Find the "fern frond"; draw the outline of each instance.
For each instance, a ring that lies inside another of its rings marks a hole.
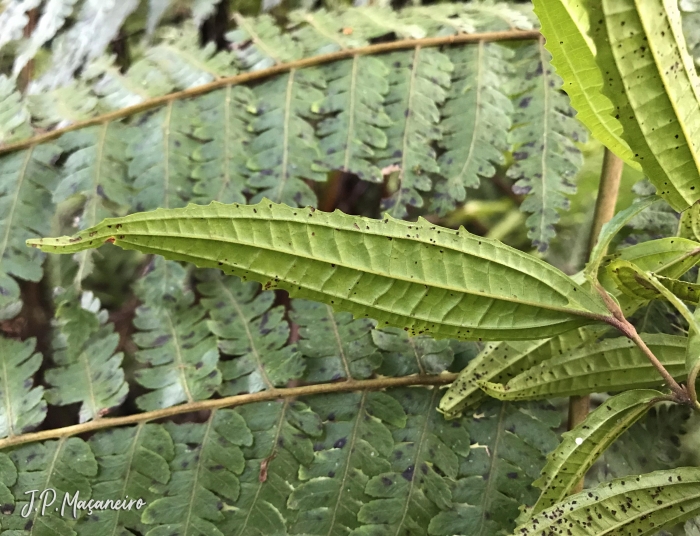
[[[139,211],[159,207],[183,207],[192,196],[192,184],[190,180],[192,163],[191,156],[200,143],[191,136],[194,126],[195,111],[193,101],[177,101],[169,103],[152,113],[148,113],[136,118],[140,126],[131,130],[132,138],[127,150],[129,161],[129,174],[133,181],[133,185],[138,191],[135,197],[134,210]]]
[[[66,32],[57,37],[53,42],[50,65],[41,77],[30,85],[32,94],[68,85],[83,62],[91,60],[101,55],[118,32],[127,16],[137,8],[139,0],[124,0],[117,2],[89,2],[83,3],[75,24]]]
[[[0,437],[10,437],[29,432],[43,422],[48,408],[43,397],[44,389],[40,386],[34,387],[33,376],[42,364],[42,355],[35,351],[36,339],[32,338],[25,341],[16,341],[0,336],[0,365],[2,372],[0,376]]]
[[[480,1],[476,1],[465,4],[463,8],[466,14],[474,19],[477,23],[477,31],[501,31],[514,29],[523,30],[530,30],[539,26],[539,23],[532,11],[532,6],[499,1],[495,0],[484,0]]]
[[[290,494],[299,486],[300,467],[310,465],[315,458],[313,441],[322,436],[324,427],[318,415],[302,402],[278,401],[252,404],[238,409],[253,435],[253,445],[243,450],[247,465],[240,477],[241,491],[236,507],[227,511],[225,521],[220,531],[228,536],[242,536],[257,532],[264,534],[285,534],[296,517],[296,512],[289,507]]]
[[[205,143],[196,147],[192,155],[194,162],[192,177],[196,182],[193,188],[193,203],[207,203],[213,200],[224,203],[245,202],[245,195],[249,190],[246,183],[250,171],[246,168],[247,152],[251,139],[249,126],[253,116],[248,111],[254,104],[254,94],[244,86],[228,86],[223,89],[203,96],[196,101],[200,124],[194,131],[194,136]]]
[[[69,155],[61,169],[61,179],[53,194],[53,201],[58,204],[72,196],[77,195],[84,197],[82,209],[78,216],[80,228],[90,227],[99,221],[118,212],[117,208],[129,206],[132,194],[126,166],[126,148],[129,137],[129,130],[121,122],[106,122],[101,125],[67,133],[58,140],[65,153]],[[91,273],[93,265],[91,256],[87,252],[76,255],[78,267],[75,279],[78,284]]]
[[[561,80],[555,73],[549,62],[551,56],[541,43],[522,47],[520,60],[517,64],[518,74],[515,79],[520,86],[512,91],[518,95],[515,99],[514,129],[511,134],[511,141],[514,145],[513,156],[515,163],[507,172],[508,176],[517,180],[513,188],[516,193],[528,195],[520,209],[531,214],[527,220],[528,236],[539,251],[545,251],[551,239],[555,234],[554,226],[559,220],[558,210],[567,209],[569,203],[566,195],[575,193],[576,188],[572,180],[583,164],[583,157],[573,141],[586,141],[587,132],[574,118],[567,96],[560,91]]]
[[[98,466],[89,444],[76,436],[57,440],[25,445],[8,453],[17,470],[17,480],[11,489],[16,501],[11,515],[3,516],[2,527],[7,533],[24,534],[28,533],[70,535],[75,534],[71,527],[74,523],[71,512],[65,511],[66,515],[62,515],[60,506],[57,502],[50,505],[52,494],[48,491],[43,505],[39,507],[40,493],[44,490],[51,490],[56,493],[55,501],[62,500],[65,495],[87,501],[92,495],[91,479],[97,474]],[[32,494],[26,494],[31,490],[37,490]],[[33,497],[34,504],[29,503]]]
[[[17,2],[5,3],[3,11],[0,14],[0,49],[10,42],[20,40],[23,35],[23,31],[29,20],[28,12],[38,7],[42,0],[21,0]]]
[[[437,50],[418,48],[414,51],[392,53],[381,58],[390,70],[389,79],[389,92],[385,99],[386,112],[394,123],[387,129],[388,142],[385,149],[377,151],[380,168],[398,168],[399,189],[382,203],[382,208],[389,211],[393,216],[402,218],[407,215],[407,206],[421,207],[423,202],[420,192],[430,191],[432,184],[429,173],[437,173],[439,169],[435,151],[430,144],[442,137],[439,125],[440,113],[438,107],[446,98],[446,90],[450,85],[450,73],[454,67],[448,57]]]
[[[311,12],[300,10],[293,11],[288,15],[293,25],[290,31],[294,39],[300,43],[304,51],[304,56],[310,56],[329,53],[345,49],[367,46],[369,42],[366,36],[359,35],[354,31],[344,33],[343,20],[334,12],[328,12],[324,8]]]
[[[270,15],[264,14],[254,18],[246,18],[235,12],[233,19],[237,25],[237,29],[227,33],[226,38],[230,43],[243,67],[253,71],[267,68],[276,64],[295,60],[300,58],[304,55],[301,46],[292,39],[291,35],[282,32]]]
[[[369,6],[348,8],[340,14],[340,18],[345,28],[349,28],[353,34],[368,40],[393,33],[401,39],[419,39],[427,36],[427,32],[421,25],[408,23],[400,18],[397,13],[389,7]]]
[[[442,110],[443,120],[441,124],[443,135],[440,145],[445,151],[438,160],[441,177],[436,183],[431,208],[442,215],[452,210],[466,198],[466,188],[477,188],[481,177],[490,178],[496,173],[495,166],[505,163],[503,153],[510,148],[508,135],[511,125],[512,105],[502,88],[510,69],[508,62],[513,56],[512,50],[497,44],[482,42],[475,46],[450,49],[447,54],[455,67],[446,103]]]
[[[426,29],[428,35],[434,36],[451,35],[462,33],[472,33],[476,31],[476,20],[466,12],[461,4],[453,3],[445,3],[427,6],[411,6],[404,9],[398,14],[401,20],[408,24],[420,26]]]
[[[142,515],[142,522],[147,525],[158,525],[158,528],[151,528],[150,533],[174,532],[178,534],[201,534],[222,535],[214,523],[224,521],[224,510],[238,499],[240,492],[239,476],[245,470],[245,460],[241,447],[252,445],[253,436],[241,415],[232,410],[223,409],[212,411],[207,422],[178,424],[168,423],[164,426],[172,438],[175,449],[175,455],[170,463],[171,477],[166,484],[159,486],[161,497],[149,504]]]
[[[176,89],[185,89],[205,84],[222,77],[235,75],[238,70],[234,67],[235,57],[232,53],[225,51],[217,52],[215,43],[211,42],[201,48],[198,29],[193,24],[187,24],[182,27],[174,28],[168,28],[163,31],[161,43],[147,50],[145,56],[155,67],[167,75]]]
[[[358,519],[367,525],[362,530],[368,533],[414,533],[429,526],[432,518],[452,505],[452,486],[459,473],[460,457],[468,457],[470,453],[470,436],[463,423],[448,423],[432,409],[440,396],[436,390],[422,390],[416,393],[412,388],[391,391],[391,396],[399,402],[407,414],[406,426],[393,430],[395,445],[390,458],[391,470],[382,474],[373,476],[366,485],[365,492],[374,499],[364,504],[358,513]]]
[[[101,432],[92,436],[89,441],[89,445],[96,459],[98,466],[97,476],[91,481],[94,497],[103,500],[107,498],[133,500],[142,499],[148,506],[161,496],[155,488],[159,485],[167,484],[171,477],[170,464],[175,455],[172,437],[162,425],[142,423],[134,427],[118,428]],[[81,518],[76,527],[78,533],[82,536],[119,535],[130,536],[134,530],[145,534],[149,527],[140,520],[144,509],[138,510],[135,506],[130,509],[106,509]]]
[[[3,156],[0,162],[0,319],[8,319],[18,314],[21,307],[19,286],[13,277],[31,281],[39,281],[42,277],[43,254],[28,250],[22,245],[26,238],[40,235],[49,231],[54,208],[51,202],[51,193],[57,182],[58,174],[54,164],[60,153],[60,148],[51,144],[46,144]]]
[[[14,82],[4,75],[0,75],[0,145],[11,142],[31,136],[32,132],[30,124],[30,116],[25,102],[22,101],[22,96],[16,88]]]
[[[452,507],[432,518],[428,532],[433,535],[456,534],[479,534],[490,536],[513,532],[521,504],[532,505],[536,500],[539,493],[530,485],[537,477],[546,460],[545,455],[558,445],[557,435],[552,429],[559,425],[560,413],[550,407],[527,406],[510,404],[495,404],[491,401],[479,408],[468,421],[467,428],[472,443],[469,463],[460,465],[459,479],[452,489]]]
[[[321,100],[324,94],[318,90],[326,85],[320,69],[307,69],[291,71],[256,87],[254,92],[258,103],[256,112],[258,116],[250,125],[255,135],[249,146],[251,156],[246,165],[253,173],[248,184],[259,191],[252,199],[251,203],[267,198],[291,206],[316,206],[316,196],[303,179],[326,181],[326,174],[322,172],[316,134],[306,118],[310,118],[312,104]]]
[[[329,306],[306,300],[293,300],[290,315],[291,320],[299,326],[299,335],[298,348],[305,358],[307,369],[304,377],[306,381],[316,383],[345,379],[346,380],[369,378],[382,362],[382,357],[372,341],[371,334],[375,322],[366,318],[355,319],[348,313],[334,313]]]
[[[439,374],[447,370],[453,361],[455,352],[452,347],[453,341],[447,339],[439,340],[424,336],[411,337],[403,330],[396,328],[386,328],[379,330],[373,330],[371,334],[373,342],[383,351],[384,355],[379,373],[388,376],[402,376],[412,374]]]
[[[118,67],[114,65],[115,56],[101,56],[87,65],[81,76],[82,79],[91,84],[91,89],[99,98],[99,107],[106,111],[117,110],[136,105],[154,97],[167,94],[174,90],[174,85],[170,77],[154,66],[151,62],[144,58],[137,61],[123,74]]]
[[[33,119],[34,124],[42,128],[54,128],[59,129],[89,118],[94,114],[98,101],[96,97],[92,95],[89,87],[81,81],[72,79],[60,87],[50,91],[34,94],[30,94],[27,98],[27,105]]]
[[[45,397],[50,404],[61,406],[80,402],[79,422],[84,422],[101,417],[105,413],[123,402],[128,392],[128,386],[124,379],[124,372],[121,366],[123,356],[121,352],[115,353],[119,340],[119,334],[115,332],[113,324],[107,322],[107,310],[100,310],[100,303],[91,292],[84,292],[78,301],[70,293],[59,304],[56,314],[56,331],[53,341],[53,359],[58,367],[47,370],[44,376],[47,383],[53,387],[46,391]]]
[[[218,390],[222,395],[229,396],[241,393],[254,393],[262,390],[285,386],[290,380],[300,378],[306,368],[302,357],[293,346],[286,345],[289,335],[289,325],[283,317],[285,313],[283,306],[272,307],[276,297],[273,291],[260,292],[260,284],[243,282],[238,278],[225,277],[220,273],[202,273],[202,282],[196,287],[203,296],[201,305],[210,313],[209,329],[217,336],[219,349],[225,354],[234,356],[234,359],[222,361],[219,365],[224,383]]]
[[[325,119],[319,124],[317,133],[320,138],[321,157],[326,167],[355,174],[361,179],[373,182],[382,182],[382,171],[373,162],[376,149],[384,149],[387,144],[387,137],[384,130],[393,123],[384,110],[383,105],[384,97],[390,89],[386,80],[389,70],[381,60],[376,58],[356,56],[352,59],[334,63],[323,69],[324,76],[328,82],[325,98],[311,107],[314,112],[332,116]]]
[[[48,0],[43,6],[41,15],[36,26],[32,31],[28,39],[22,43],[19,49],[19,53],[15,60],[13,67],[13,77],[17,77],[18,75],[28,62],[33,59],[42,46],[54,37],[61,28],[65,24],[66,20],[72,13],[77,0]]]
[[[368,498],[364,491],[370,478],[391,470],[391,466],[387,459],[392,452],[394,441],[387,424],[403,427],[406,422],[406,416],[400,404],[385,393],[351,393],[343,395],[313,397],[307,401],[324,422],[325,433],[314,448],[316,452],[310,464],[300,469],[299,478],[302,482],[292,493],[288,502],[289,508],[299,511],[293,527],[294,533],[315,534],[329,534],[350,531],[360,525],[361,519],[358,514]]]
[[[215,339],[210,332],[205,318],[206,310],[200,305],[193,305],[195,296],[188,286],[188,273],[177,263],[157,259],[151,271],[137,283],[137,290],[143,304],[137,308],[133,324],[139,331],[132,338],[140,349],[135,356],[138,362],[150,365],[135,372],[135,378],[138,383],[154,391],[137,397],[136,402],[139,407],[146,411],[169,407],[177,404],[210,398],[221,383],[221,374],[218,368],[219,354]]]

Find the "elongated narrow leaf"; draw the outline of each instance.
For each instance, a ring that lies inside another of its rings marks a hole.
[[[629,0],[595,0],[588,4],[592,36],[596,46],[598,67],[605,75],[604,93],[614,104],[613,114],[622,124],[624,138],[661,196],[677,211],[685,210],[700,198],[700,183],[698,179],[700,156],[697,133],[700,128],[700,107],[698,91],[698,79],[692,59],[687,51],[677,4],[658,0],[651,0],[640,3]]]
[[[262,201],[259,205],[209,205],[157,211],[108,220],[73,237],[28,241],[48,251],[70,253],[99,246],[106,240],[125,248],[164,254],[167,258],[192,261],[203,267],[225,267],[224,272],[262,281],[265,288],[279,287],[289,291],[291,295],[319,301],[360,316],[375,317],[381,324],[408,328],[411,333],[466,340],[483,338],[530,339],[555,335],[595,321],[605,321],[610,317],[600,298],[544,262],[497,242],[458,231],[440,229],[425,222],[409,223],[387,218],[381,221],[307,209],[299,210]]]
[[[300,43],[304,49],[304,56],[309,56],[327,53],[349,48],[356,48],[368,45],[367,35],[360,35],[356,32],[343,32],[344,24],[336,11],[330,12],[322,8],[311,12],[304,10],[291,11],[288,15],[294,26],[291,30],[294,39]]]
[[[224,353],[235,357],[219,363],[223,381],[218,391],[226,397],[241,393],[253,393],[263,390],[286,386],[289,381],[301,377],[305,368],[304,360],[295,347],[286,345],[289,335],[289,325],[283,317],[285,312],[282,306],[272,307],[276,295],[271,291],[259,292],[260,286],[253,282],[243,282],[235,277],[225,277],[219,273],[202,275],[202,281],[197,288],[203,296],[201,303],[212,319],[208,322],[209,329],[217,336],[219,349]]]
[[[480,385],[484,381],[505,382],[545,360],[577,348],[595,336],[585,328],[570,331],[554,338],[522,342],[516,341],[487,344],[483,351],[471,361],[450,386],[440,403],[439,410],[449,418],[459,416],[462,411],[474,405],[484,398],[484,393]]]
[[[655,287],[649,284],[641,274],[639,267],[627,261],[621,260],[615,260],[609,264],[607,269],[615,283],[622,292],[632,297],[640,297],[647,300],[656,299],[663,299],[667,297]],[[655,279],[672,294],[679,299],[696,305],[700,296],[700,285],[671,278],[655,275]]]
[[[655,196],[649,196],[634,203],[626,209],[618,213],[609,221],[604,224],[602,228],[596,244],[591,252],[590,259],[583,273],[588,277],[597,276],[602,260],[606,253],[611,242],[620,230],[636,216],[649,207],[659,199]]]
[[[586,11],[584,4],[573,0],[534,0],[535,10],[541,24],[541,32],[547,38],[545,46],[552,55],[552,64],[564,82],[562,87],[567,93],[577,113],[576,117],[589,129],[594,137],[600,141],[611,151],[635,169],[641,168],[628,144],[622,137],[622,124],[612,116],[613,104],[602,92],[603,84],[603,76],[596,63],[594,45],[588,34],[590,25],[588,16],[597,16]]]
[[[278,63],[292,61],[302,56],[302,50],[299,44],[294,41],[288,33],[282,33],[270,15],[264,14],[256,18],[246,18],[235,12],[233,18],[238,28],[226,34],[226,38],[235,48],[239,60],[248,70],[258,70],[267,68]]]
[[[36,342],[34,338],[22,342],[0,337],[0,415],[0,437],[10,437],[31,431],[43,421],[47,411],[47,406],[43,396],[43,388],[39,386],[33,387],[33,376],[41,366],[42,360],[42,355],[35,351]]]
[[[682,213],[679,223],[678,234],[679,236],[693,240],[700,240],[700,203],[695,203],[688,209]]]
[[[606,449],[626,430],[639,419],[664,395],[660,392],[653,390],[630,390],[608,399],[575,428],[563,434],[561,443],[548,457],[547,465],[543,468],[541,477],[532,484],[541,489],[542,493],[533,508],[527,513],[531,517],[563,500],[601,454]]]
[[[530,520],[516,529],[515,534],[526,536],[558,534],[563,526],[574,536],[601,536],[617,532],[643,536],[656,534],[665,527],[687,520],[700,512],[700,468],[680,468],[632,477],[621,478],[592,489],[573,495],[566,500],[541,512]]]
[[[31,135],[30,118],[26,103],[22,101],[21,93],[17,89],[14,82],[5,75],[0,75],[0,145],[22,139]]]
[[[480,382],[482,388],[491,396],[505,400],[522,400],[586,394],[596,392],[615,391],[638,388],[657,387],[664,383],[656,369],[634,343],[624,336],[591,343],[543,362],[521,373],[504,385],[491,382]],[[661,334],[642,334],[643,339],[672,376],[681,379],[685,377],[684,356],[688,338]]]

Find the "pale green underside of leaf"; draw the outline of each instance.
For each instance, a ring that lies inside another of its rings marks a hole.
[[[601,536],[617,532],[643,536],[656,534],[665,527],[685,521],[700,512],[700,468],[680,468],[675,470],[660,471],[635,477],[625,477],[569,497],[566,501],[545,510],[517,528],[515,534],[524,535],[558,534],[561,526],[566,526],[573,536]]]
[[[604,92],[613,102],[615,115],[623,125],[623,137],[630,146],[646,175],[657,188],[658,193],[678,211],[683,211],[700,198],[700,182],[698,178],[700,115],[697,90],[698,82],[692,59],[686,49],[677,5],[659,0],[636,3],[631,0],[596,0],[589,5],[593,40],[596,45],[598,66],[605,74]],[[605,14],[604,18],[599,16],[601,8]]]
[[[191,261],[202,267],[222,267],[226,273],[259,280],[267,287],[285,288],[294,296],[321,301],[359,316],[375,317],[381,324],[407,328],[413,333],[469,340],[481,338],[531,339],[554,335],[596,320],[607,320],[608,314],[598,295],[590,294],[552,266],[495,241],[473,236],[463,231],[442,230],[423,221],[414,224],[388,219],[380,221],[306,209],[295,209],[266,202],[249,206],[215,204],[157,211],[108,220],[71,238],[48,239],[32,242],[48,251],[68,253],[99,246],[108,239],[121,247],[166,255],[171,259]]]
[[[522,400],[586,394],[595,392],[618,391],[628,389],[658,387],[663,384],[662,378],[648,359],[635,344],[624,336],[593,343],[552,358],[523,372],[504,385],[482,381],[479,385],[491,396],[505,400]],[[661,334],[642,335],[643,339],[672,376],[680,380],[685,379],[685,349],[688,338]]]
[[[562,435],[562,441],[556,449],[548,455],[548,461],[542,471],[542,476],[532,484],[543,491],[537,502],[527,515],[532,516],[564,499],[601,454],[626,430],[644,415],[663,394],[654,390],[630,390],[607,399],[580,424]]]
[[[577,118],[591,131],[592,135],[618,156],[635,169],[641,169],[626,141],[622,137],[622,124],[612,116],[613,105],[607,97],[602,94],[603,77],[595,61],[595,48],[588,34],[588,15],[581,3],[574,0],[535,0],[535,11],[541,23],[541,32],[547,39],[545,46],[553,56],[552,63],[558,74],[564,81],[562,89],[569,95],[573,108],[577,110]]]
[[[640,298],[648,300],[655,299],[663,299],[667,298],[654,287],[649,285],[643,278],[637,277],[637,273],[632,264],[619,260],[611,262],[608,267],[608,271],[611,275],[613,280],[619,289],[628,296]],[[671,293],[681,300],[693,304],[697,304],[700,297],[700,285],[672,278],[655,275],[657,281],[662,285]]]

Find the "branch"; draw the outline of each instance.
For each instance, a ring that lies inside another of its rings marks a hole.
[[[370,390],[379,390],[398,387],[423,385],[427,386],[451,384],[458,376],[454,373],[444,373],[439,375],[416,375],[394,378],[381,378],[309,385],[297,387],[273,389],[250,394],[244,394],[218,399],[211,399],[193,402],[158,410],[120,417],[98,419],[81,424],[9,437],[0,440],[0,449],[26,443],[66,437],[102,429],[151,421],[179,414],[237,406],[257,402],[327,393]]]
[[[331,53],[311,57],[291,62],[279,64],[267,69],[244,73],[229,77],[224,77],[207,84],[147,100],[141,103],[75,123],[69,126],[27,139],[0,147],[0,155],[15,151],[58,138],[64,133],[122,118],[166,104],[172,101],[198,96],[220,88],[259,80],[296,69],[307,68],[357,56],[376,54],[419,47],[435,47],[466,43],[527,40],[539,39],[540,34],[539,30],[523,31],[514,31],[489,32],[417,39],[409,39],[372,45],[354,49],[346,49]]]

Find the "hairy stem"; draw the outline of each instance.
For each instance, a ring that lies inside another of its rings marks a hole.
[[[606,148],[604,152],[603,163],[596,202],[593,220],[591,227],[588,248],[588,257],[593,250],[602,228],[614,215],[624,162]],[[570,397],[569,407],[568,428],[570,431],[584,421],[590,410],[590,395]],[[583,479],[573,487],[571,493],[576,493],[583,490]]]
[[[433,386],[449,384],[455,381],[457,373],[444,373],[439,375],[416,375],[401,377],[387,377],[364,380],[356,380],[309,385],[287,388],[272,389],[255,393],[238,395],[217,399],[210,399],[192,402],[158,410],[120,417],[98,419],[81,424],[9,437],[0,440],[0,450],[12,446],[26,443],[66,437],[108,428],[151,421],[186,413],[236,406],[257,402],[327,393],[355,391],[376,390],[406,386]]]

